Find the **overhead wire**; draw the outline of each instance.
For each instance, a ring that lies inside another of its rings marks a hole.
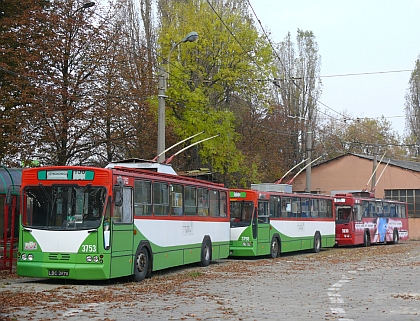
[[[250,2],[250,0],[247,0],[248,4],[254,15],[256,20],[259,24],[261,29],[264,34],[274,53],[281,65],[283,69],[288,76],[292,82],[298,89],[302,90],[302,88],[294,81],[300,78],[292,77],[289,72],[285,67],[274,46],[270,38],[262,25],[262,24]],[[394,71],[388,71],[369,73],[368,72],[364,73],[355,74],[337,75],[323,76],[326,77],[333,77],[354,76],[359,75],[378,74],[400,72],[406,72],[412,70],[398,70]],[[327,105],[318,99],[307,93],[310,97],[326,108],[336,113],[345,119],[349,119],[356,121],[348,116],[341,113]],[[373,134],[381,135],[370,127],[364,124],[360,124],[369,130]],[[343,121],[340,119],[338,119],[329,114],[322,112],[319,108],[318,111],[338,121]],[[373,138],[376,138],[376,135],[372,135]]]

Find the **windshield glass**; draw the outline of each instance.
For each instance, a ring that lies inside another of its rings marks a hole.
[[[22,224],[27,227],[46,229],[87,229],[99,227],[105,204],[107,191],[105,187],[81,186],[74,185],[60,186],[44,186],[41,184],[37,186],[28,186],[24,188],[23,194],[23,198],[25,206],[22,220]]]
[[[253,214],[254,206],[254,202],[248,201],[231,201],[230,203],[231,221],[231,227],[236,227],[249,226],[251,222]]]
[[[344,223],[348,222],[352,219],[351,214],[351,207],[336,207],[336,219],[337,223]]]

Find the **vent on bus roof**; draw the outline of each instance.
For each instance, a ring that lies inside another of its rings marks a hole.
[[[177,174],[170,164],[162,164],[154,161],[150,161],[146,160],[133,158],[134,159],[128,159],[116,161],[114,161],[108,164],[105,168],[112,168],[118,166],[130,168],[134,168],[147,170],[162,173],[177,175]]]
[[[264,183],[260,183],[262,184],[251,184],[251,189],[254,190],[266,192],[277,192],[292,193],[292,185],[286,184],[265,183]]]

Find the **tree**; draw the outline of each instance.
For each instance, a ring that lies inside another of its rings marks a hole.
[[[379,119],[361,118],[355,118],[345,114],[344,119],[337,119],[330,117],[329,121],[321,125],[319,131],[319,140],[315,146],[315,154],[324,155],[325,160],[331,159],[346,153],[351,153],[369,155],[381,155],[386,154],[386,158],[403,159],[406,157],[406,148],[399,143],[400,139],[399,135],[393,130],[390,122],[386,120],[383,116]]]
[[[42,62],[41,56],[38,52],[31,50],[30,43],[44,40],[42,34],[38,31],[43,27],[35,22],[43,16],[43,9],[48,7],[48,2],[28,1],[23,2],[13,0],[9,1],[2,1],[2,8],[0,16],[0,38],[2,42],[0,50],[0,162],[12,166],[19,166],[22,152],[32,153],[32,145],[25,143],[25,130],[23,126],[30,114],[33,103],[38,91],[33,85],[34,81],[39,85],[40,81],[33,69]]]
[[[96,165],[105,165],[111,161],[127,158],[142,158],[151,159],[156,155],[156,116],[154,111],[150,106],[150,97],[156,93],[156,81],[153,77],[153,67],[155,63],[154,50],[150,46],[154,37],[151,27],[149,4],[142,3],[142,20],[138,15],[135,3],[130,0],[120,0],[106,17],[101,17],[102,22],[108,24],[108,32],[103,34],[100,53],[101,59],[95,91],[95,98],[97,105],[95,118],[97,126],[90,134],[92,140],[99,142],[93,158]],[[143,27],[139,24],[144,21]]]
[[[291,148],[290,167],[295,164],[306,158],[307,134],[308,131],[314,131],[317,123],[317,102],[321,94],[322,83],[319,77],[321,61],[321,59],[318,53],[318,46],[312,31],[305,31],[298,29],[296,38],[297,44],[297,55],[295,49],[295,44],[292,42],[290,33],[288,33],[283,42],[279,44],[277,52],[278,61],[277,66],[279,76],[277,78],[278,103],[279,113],[289,118],[287,132],[291,133]]]
[[[177,46],[173,52],[169,64],[169,87],[167,91],[167,122],[179,139],[184,138],[205,130],[207,137],[220,133],[220,137],[208,141],[180,156],[178,160],[186,168],[209,166],[213,170],[222,173],[227,184],[239,184],[243,177],[252,177],[256,174],[251,171],[251,167],[243,165],[243,155],[235,144],[240,138],[235,131],[235,127],[242,126],[237,117],[237,112],[249,108],[253,110],[259,108],[257,101],[265,92],[263,84],[256,79],[266,79],[270,70],[271,50],[254,27],[244,4],[240,1],[222,1],[212,5],[205,1],[195,0],[187,3],[176,1],[160,1],[161,28],[162,32],[159,36],[159,43],[162,49],[162,56],[167,57],[173,45],[191,31],[197,31],[200,38],[194,43]]]
[[[15,155],[23,161],[37,157],[43,158],[41,164],[51,164],[60,165],[83,162],[83,153],[92,148],[92,142],[85,135],[95,124],[92,117],[94,110],[95,104],[90,93],[92,88],[92,80],[96,70],[98,30],[95,26],[92,11],[85,5],[80,6],[77,1],[53,2],[37,2],[27,11],[13,31],[15,38],[20,42],[19,46],[26,55],[18,57],[19,65],[16,74],[28,81],[22,82],[15,78],[14,83],[20,93],[21,100],[15,105],[15,109],[19,109],[19,115],[15,119],[20,131],[19,152]]]
[[[420,54],[415,62],[415,66],[410,78],[409,83],[409,87],[406,94],[405,99],[406,127],[407,134],[411,141],[416,143],[418,149],[414,152],[417,157],[420,153]]]

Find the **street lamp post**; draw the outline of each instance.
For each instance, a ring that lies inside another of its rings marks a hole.
[[[75,13],[82,10],[95,6],[97,4],[94,2],[87,2],[85,3],[80,7],[73,12]]]
[[[182,40],[173,45],[168,55],[166,62],[167,65],[166,68],[164,67],[165,63],[160,66],[159,73],[159,77],[158,104],[158,132],[157,151],[157,155],[160,155],[157,160],[161,164],[165,159],[165,102],[167,86],[167,80],[169,77],[169,65],[170,57],[173,51],[179,44],[187,42],[195,42],[198,38],[198,32],[192,31],[185,36]]]

